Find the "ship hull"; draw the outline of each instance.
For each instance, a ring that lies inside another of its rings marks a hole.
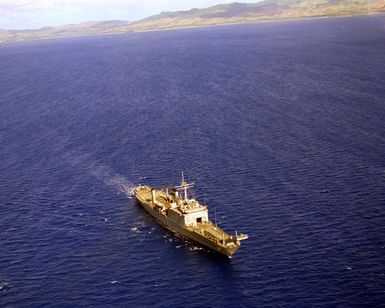
[[[231,257],[235,252],[239,246],[235,246],[230,248],[226,248],[221,246],[218,246],[214,243],[207,239],[203,236],[195,232],[189,230],[177,224],[166,216],[160,213],[145,202],[141,200],[136,196],[139,203],[145,211],[149,214],[159,223],[164,227],[170,231],[180,236],[187,238],[196,242],[201,245],[214,251],[227,256],[227,257]]]

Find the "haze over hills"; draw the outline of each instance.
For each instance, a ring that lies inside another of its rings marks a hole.
[[[134,31],[145,31],[167,29],[182,27],[204,26],[233,23],[253,22],[257,21],[266,20],[308,17],[336,16],[371,13],[378,12],[385,12],[385,0],[266,0],[253,4],[239,3],[235,2],[230,4],[218,5],[203,9],[192,9],[187,11],[171,12],[165,12],[134,22],[115,20],[111,21],[89,22],[72,25],[67,25],[59,27],[47,27],[36,30],[0,30],[0,41],[4,41],[51,38],[80,35],[89,35],[119,33]]]
[[[34,30],[0,30],[0,41],[11,40],[18,40],[39,39],[61,37],[72,36],[89,35],[93,35],[124,32],[131,31],[128,27],[131,23],[127,21],[111,20],[112,21],[88,22],[77,24],[73,24],[56,27],[45,27],[40,29]]]

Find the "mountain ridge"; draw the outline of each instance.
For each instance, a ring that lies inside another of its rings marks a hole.
[[[236,2],[225,4],[221,4],[201,9],[194,8],[185,11],[169,12],[162,12],[159,14],[147,17],[139,21],[131,22],[119,20],[112,20],[91,22],[55,27],[47,27],[35,30],[10,30],[0,29],[0,41],[11,41],[35,39],[54,38],[70,36],[95,35],[143,31],[160,30],[184,27],[206,26],[224,24],[252,22],[268,20],[302,18],[306,17],[337,16],[385,12],[385,0],[266,0],[261,2],[251,3],[242,3]]]

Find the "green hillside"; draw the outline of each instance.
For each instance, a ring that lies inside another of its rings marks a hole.
[[[128,32],[131,31],[144,31],[166,29],[182,27],[204,26],[221,24],[251,22],[267,20],[308,17],[331,16],[337,16],[359,14],[364,14],[378,12],[385,12],[385,0],[266,0],[251,4],[239,3],[235,2],[230,4],[218,5],[203,9],[192,9],[187,11],[171,12],[166,12],[132,23],[125,21],[112,21],[90,22],[73,25],[68,25],[60,27],[49,27],[36,30],[0,30],[0,41],[50,38],[81,35],[93,35]]]
[[[193,9],[188,11],[176,12],[166,12],[153,16],[132,24],[130,28],[136,30],[165,29],[163,28],[184,27],[245,22],[264,20],[290,18],[349,15],[358,14],[363,14],[373,12],[385,12],[385,0],[267,0],[253,4],[234,3],[223,5],[219,5],[204,9]]]

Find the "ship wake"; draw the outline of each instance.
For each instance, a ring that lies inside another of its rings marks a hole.
[[[127,197],[131,197],[134,195],[134,191],[135,185],[130,181],[126,178],[120,175],[113,173],[107,166],[99,165],[94,167],[90,170],[90,174],[94,176],[108,186],[114,189],[119,193],[124,193]]]
[[[73,167],[80,168],[86,170],[86,172],[113,189],[118,193],[122,193],[130,198],[134,195],[133,192],[136,185],[125,177],[116,173],[108,166],[102,163],[98,162],[89,154],[79,149],[75,149],[67,152],[64,156],[63,159]]]

